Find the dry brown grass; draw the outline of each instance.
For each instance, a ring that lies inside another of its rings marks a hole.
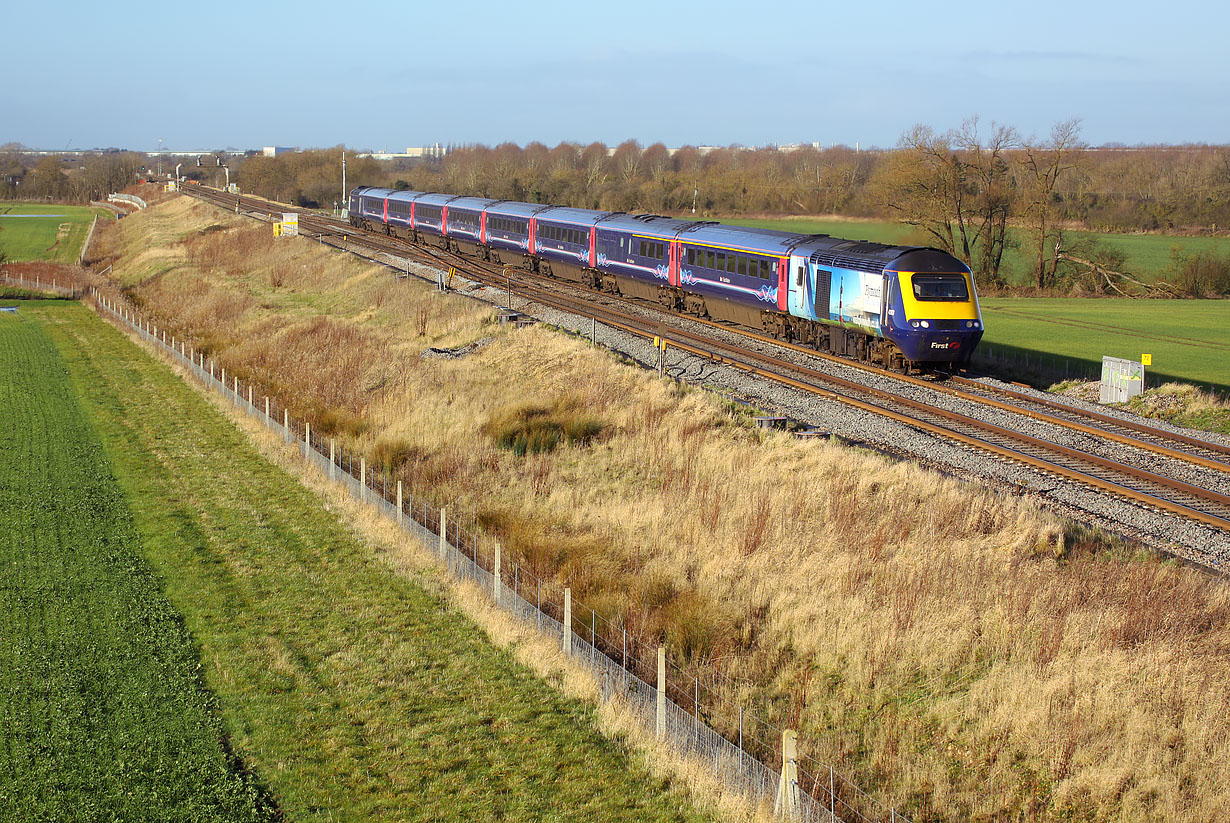
[[[674,656],[714,685],[717,696],[755,706],[769,723],[799,725],[807,753],[832,761],[912,814],[915,819],[1211,819],[1230,804],[1221,771],[1230,758],[1230,601],[1224,587],[1193,572],[1071,533],[1023,499],[992,495],[915,467],[828,443],[801,442],[744,426],[711,397],[662,382],[547,329],[495,330],[486,309],[299,241],[274,241],[265,226],[252,227],[224,213],[174,201],[121,222],[116,246],[128,250],[118,270],[166,325],[215,350],[229,372],[256,379],[314,417],[314,428],[335,432],[417,491],[477,521],[524,568],[571,585],[579,600],[642,638],[665,638]],[[513,408],[561,406],[603,423],[602,439],[521,457],[480,430]],[[426,346],[455,346],[485,335],[496,341],[463,359],[420,359]],[[170,228],[221,228],[185,242]]]

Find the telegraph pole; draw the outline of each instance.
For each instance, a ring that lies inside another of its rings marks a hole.
[[[348,194],[346,186],[346,163],[345,152],[343,148],[342,153],[342,203],[347,205],[343,207],[348,206]]]

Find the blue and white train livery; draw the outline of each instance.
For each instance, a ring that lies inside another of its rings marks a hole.
[[[975,284],[968,267],[951,255],[935,249],[883,244],[650,215],[600,211],[464,196],[360,187],[349,193],[350,222],[355,226],[582,283],[601,290],[653,300],[677,310],[760,329],[773,336],[902,370],[935,368],[966,362],[982,336],[982,321]]]

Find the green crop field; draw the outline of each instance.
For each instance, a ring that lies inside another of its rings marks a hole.
[[[1230,300],[1174,300],[986,298],[981,301],[986,329],[978,354],[1009,353],[1046,353],[1053,368],[1061,369],[1067,359],[1075,377],[1078,367],[1092,373],[1099,372],[1102,355],[1138,360],[1144,352],[1153,355],[1153,364],[1147,371],[1150,386],[1169,379],[1211,385],[1219,391],[1230,389]]]
[[[141,538],[97,435],[77,401],[63,359],[28,304],[16,316],[0,312],[0,416],[5,422],[0,444],[0,738],[0,820],[271,820],[271,806],[253,779],[234,768],[211,695],[203,683],[193,642],[141,554]]]
[[[1202,251],[1212,251],[1222,255],[1230,255],[1230,237],[1202,237],[1071,232],[1073,239],[1094,239],[1123,252],[1125,256],[1124,270],[1147,281],[1155,280],[1171,265],[1172,249],[1177,248],[1186,254]],[[909,226],[889,221],[788,219],[772,220],[721,219],[725,223],[789,231],[829,234],[836,237],[896,244],[935,245],[925,234]],[[1010,283],[1026,283],[1032,268],[1029,245],[1031,241],[1025,231],[1009,230],[1009,240],[1013,245],[1006,250],[1003,267]]]
[[[75,264],[92,221],[96,215],[101,219],[113,219],[113,214],[105,209],[95,209],[77,206],[0,202],[0,251],[12,262],[43,261]]]
[[[287,819],[302,821],[540,821],[690,821],[704,819],[669,785],[650,777],[627,750],[597,734],[590,707],[562,696],[490,642],[465,616],[357,538],[289,475],[262,459],[238,429],[177,377],[79,304],[21,305],[22,319],[0,316],[0,323],[41,325],[60,353],[21,367],[31,395],[46,381],[70,382],[129,502],[144,556],[198,649],[203,680],[213,694],[232,749],[269,789]],[[102,745],[73,747],[72,759],[92,774],[114,771],[118,791],[134,761],[138,738],[88,711],[66,719],[45,713],[23,696],[28,676],[5,660],[0,676],[14,713],[32,714],[20,731],[0,752],[0,787],[33,767],[25,754],[19,770],[3,761],[33,739],[48,751],[42,737],[74,719],[105,738]],[[74,399],[64,390],[43,413],[39,437],[24,435],[16,451],[37,463],[54,448],[47,433]],[[87,814],[76,808],[59,819],[133,819],[106,802]],[[53,570],[40,585],[53,590],[73,559],[39,560]],[[147,819],[206,819],[166,812],[146,793]],[[129,694],[121,722],[147,711],[141,694]],[[66,586],[86,601],[108,596],[85,581]],[[104,635],[93,640],[104,650],[119,634],[100,619],[91,625]],[[55,771],[70,755],[36,768],[74,785],[72,775]],[[108,564],[109,573],[123,578],[140,560]],[[25,607],[45,622],[57,614],[36,605]],[[32,578],[28,559],[7,572]],[[99,511],[83,505],[82,517]]]

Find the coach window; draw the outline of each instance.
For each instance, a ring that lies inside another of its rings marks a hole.
[[[686,250],[686,257],[688,265],[695,265],[695,250],[690,248]]]
[[[714,251],[706,250],[705,255],[705,267],[709,269],[716,269],[715,260],[716,256]]]
[[[740,256],[737,259],[737,273],[741,275],[747,275],[747,258]]]
[[[726,256],[724,252],[718,252],[716,255],[716,263],[715,268],[719,271],[725,270],[726,266]]]

